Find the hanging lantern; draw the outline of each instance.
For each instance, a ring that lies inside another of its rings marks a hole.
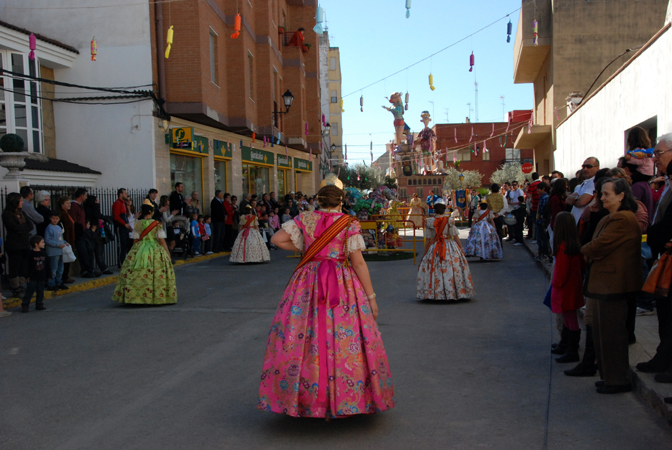
[[[326,126],[326,119],[324,114],[322,114],[322,126]]]
[[[322,8],[318,6],[316,14],[316,21],[317,23],[313,29],[317,34],[322,34],[324,31],[323,23],[324,21],[323,10]]]
[[[252,134],[252,142],[254,145],[256,137],[256,133],[254,131]]]
[[[360,111],[363,112],[363,96],[364,95],[360,96]]]
[[[242,152],[243,145],[243,141],[241,138],[240,143],[240,148]]]
[[[276,144],[279,145],[281,144],[281,132],[278,132],[278,135]]]
[[[174,34],[173,26],[171,25],[168,30],[167,35],[167,47],[165,51],[165,58],[168,59],[169,57],[170,51],[172,46]]]
[[[345,112],[344,107],[343,109],[344,103],[344,102],[342,98],[340,100],[340,108],[342,112]]]
[[[267,138],[265,135],[263,138],[263,148],[265,148],[267,143]]]
[[[407,92],[405,95],[405,110],[408,110],[409,97],[409,93]]]
[[[535,20],[533,22],[533,44],[536,46],[538,46],[538,22],[539,21]]]
[[[30,47],[29,57],[30,61],[35,59],[35,55],[36,45],[37,44],[36,39],[36,37],[32,32],[29,37],[29,49]]]
[[[433,80],[433,76],[430,72],[429,78],[429,82],[430,88],[433,92],[435,89],[435,88],[433,84],[434,78]]]
[[[510,20],[507,25],[507,43],[510,43],[512,30],[512,24],[511,20]]]
[[[94,37],[91,42],[91,61],[96,61],[97,51],[97,43],[94,35]]]
[[[473,71],[473,67],[475,63],[475,58],[473,52],[473,50],[470,56],[470,67],[469,72],[471,72]]]
[[[309,124],[307,121],[305,124],[305,135],[308,136],[309,134]]]
[[[406,0],[406,18],[409,18],[410,16],[411,0]]]
[[[234,26],[234,33],[230,35],[232,39],[236,39],[240,34],[241,28],[241,16],[239,12],[235,17]]]

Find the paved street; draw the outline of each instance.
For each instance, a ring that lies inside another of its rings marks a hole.
[[[571,379],[561,374],[564,367],[550,360],[549,346],[554,338],[550,313],[541,303],[547,281],[524,248],[507,246],[504,261],[471,264],[477,295],[470,303],[428,303],[415,301],[415,272],[411,261],[369,263],[381,311],[378,320],[389,357],[396,393],[397,408],[382,414],[333,421],[294,419],[256,410],[258,383],[268,328],[286,282],[298,260],[285,258],[286,252],[271,252],[272,262],[266,265],[230,266],[226,257],[177,269],[179,300],[176,306],[145,308],[118,306],[110,300],[113,286],[50,300],[45,313],[18,314],[2,320],[0,331],[0,379],[1,417],[0,448],[8,450],[31,449],[287,449],[344,448],[559,449],[670,449],[672,434],[663,421],[633,395],[599,396],[592,386],[597,378]]]

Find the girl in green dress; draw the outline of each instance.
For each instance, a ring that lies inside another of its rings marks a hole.
[[[153,207],[149,205],[142,205],[141,220],[136,221],[132,235],[134,244],[123,263],[117,285],[112,300],[125,304],[174,304],[177,300],[177,294],[174,271],[165,241],[166,235],[161,223],[152,219],[154,211]]]

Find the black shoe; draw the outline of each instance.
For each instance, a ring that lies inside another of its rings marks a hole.
[[[563,355],[567,352],[568,339],[568,335],[569,329],[563,326],[561,333],[561,339],[558,343],[551,346],[552,350],[551,351],[552,354]]]
[[[638,363],[636,366],[636,369],[641,372],[646,373],[658,373],[665,372],[666,368],[658,364],[655,361],[651,360],[647,362]]]
[[[581,360],[578,353],[579,347],[580,342],[581,330],[571,330],[567,329],[566,334],[566,352],[563,356],[556,358],[556,362],[560,363],[564,363],[577,362]],[[552,354],[553,353],[559,350],[557,346],[556,349],[552,350]]]
[[[598,381],[595,382],[595,387],[601,387],[605,386],[605,382],[602,380]]]
[[[59,290],[69,290],[69,287],[64,284],[59,284],[61,285],[57,286]]]
[[[37,310],[35,311],[42,311],[46,310],[46,307],[43,305],[37,305],[35,309]]]
[[[596,375],[597,370],[594,364],[590,365],[582,362],[577,365],[574,369],[564,371],[564,375],[575,377],[591,377]]]
[[[29,307],[27,306],[22,306],[21,311],[23,313],[28,313],[29,311]]]
[[[609,386],[605,385],[597,388],[595,392],[602,394],[613,394],[631,392],[632,390],[632,384],[626,384],[624,385],[619,385]]]
[[[113,272],[109,270],[106,270],[101,273],[104,275],[109,275],[113,274]]]
[[[661,383],[672,383],[672,373],[668,372],[664,373],[659,373],[654,376],[655,381]]]
[[[559,363],[568,363],[581,361],[578,353],[574,352],[567,352],[562,356],[555,358],[555,361]]]

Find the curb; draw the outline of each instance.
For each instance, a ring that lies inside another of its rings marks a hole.
[[[634,366],[630,365],[630,372],[633,388],[633,392],[639,397],[641,401],[648,405],[665,420],[668,425],[672,427],[672,407],[664,402],[664,398],[668,397],[672,397],[672,389],[667,389],[667,385],[662,385],[654,380],[652,374],[643,374],[635,370]],[[541,261],[535,261],[549,280],[553,277],[550,269]],[[535,256],[533,251],[529,248],[526,242],[523,242],[523,246],[527,249],[531,256]],[[630,346],[630,353],[637,350],[634,346],[641,345],[636,343]],[[579,313],[581,320],[583,320],[583,315]],[[666,396],[662,391],[668,391]],[[644,353],[640,349],[639,353]]]
[[[44,298],[46,300],[73,293],[86,291],[99,288],[111,284],[116,283],[119,278],[119,274],[108,276],[104,278],[99,278],[72,285],[68,290],[58,291],[45,291]],[[221,257],[230,255],[230,252],[222,252],[217,254],[199,256],[191,258],[188,260],[179,260],[175,262],[174,267],[201,262]],[[21,306],[22,298],[13,297],[3,301],[3,309],[12,308]],[[31,303],[35,303],[35,296],[32,297]]]

